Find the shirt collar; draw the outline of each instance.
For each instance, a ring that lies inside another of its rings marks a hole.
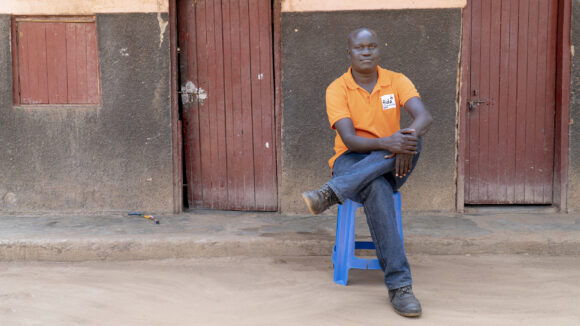
[[[391,85],[391,81],[387,76],[387,75],[380,66],[377,66],[378,74],[378,78],[377,83],[381,86],[387,86]],[[345,78],[347,87],[350,89],[354,89],[361,88],[354,80],[353,76],[352,75],[352,67],[349,67],[348,71],[345,74]]]

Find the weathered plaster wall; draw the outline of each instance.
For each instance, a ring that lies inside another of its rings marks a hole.
[[[164,38],[160,39],[160,28],[157,14],[98,14],[97,23],[103,105],[99,108],[13,108],[10,40],[10,15],[0,15],[0,88],[0,199],[0,213],[76,212],[89,213],[111,211],[141,210],[155,212],[167,212],[173,209],[170,107],[169,33],[164,31]],[[167,22],[167,14],[163,14],[163,19]]]
[[[281,211],[289,213],[306,213],[306,208],[300,196],[301,191],[321,186],[331,175],[326,161],[332,156],[334,132],[330,130],[326,116],[324,98],[327,85],[347,70],[346,37],[350,30],[361,26],[365,26],[375,29],[381,38],[382,66],[406,74],[415,84],[435,119],[431,130],[424,140],[424,151],[418,167],[403,189],[404,208],[408,210],[426,210],[453,211],[455,206],[455,132],[457,68],[460,43],[461,19],[461,9],[440,9],[436,10],[396,10],[282,13],[283,100],[282,135],[282,172],[280,189]],[[402,127],[408,125],[408,118],[402,121]]]
[[[580,124],[580,56],[576,55],[572,56],[571,79],[571,99],[570,103],[571,107],[570,118],[573,123],[570,128],[570,161],[568,191],[568,208],[570,212],[576,212],[580,211]],[[572,3],[572,21],[571,42],[578,50],[580,47],[580,0],[574,0]]]
[[[20,15],[79,15],[99,13],[119,13],[128,12],[139,13],[162,12],[168,12],[168,0],[69,0],[65,1],[59,0],[2,0],[0,4],[0,13]]]

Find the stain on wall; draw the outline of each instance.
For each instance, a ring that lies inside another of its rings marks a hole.
[[[331,176],[327,162],[332,155],[334,131],[330,130],[325,110],[324,96],[327,85],[347,70],[349,65],[346,55],[346,38],[350,30],[362,26],[373,28],[378,32],[381,42],[381,57],[380,65],[388,69],[404,73],[412,80],[421,94],[424,102],[435,118],[431,130],[424,140],[424,150],[417,168],[402,190],[404,209],[411,210],[453,211],[455,207],[455,134],[457,65],[460,43],[461,19],[461,9],[438,9],[434,10],[395,10],[286,13],[282,13],[283,103],[282,132],[282,172],[280,190],[281,210],[286,213],[307,213],[306,208],[300,196],[302,191],[319,187]],[[410,120],[404,117],[400,126],[406,127]]]
[[[170,74],[168,41],[163,41],[160,48],[159,25],[156,13],[146,14],[97,14],[97,22],[101,83],[103,105],[96,108],[67,108],[13,107],[10,38],[9,32],[0,34],[0,109],[0,141],[2,145],[0,159],[0,213],[74,212],[87,213],[134,210],[157,212],[171,212],[173,207],[170,107]],[[0,30],[10,30],[10,15],[0,15]],[[164,21],[168,19],[167,14],[162,14]],[[166,31],[165,40],[170,39]]]
[[[578,145],[580,141],[580,57],[574,54],[571,59],[572,66],[571,69],[571,81],[570,118],[572,123],[570,127],[570,135],[569,142],[570,146],[568,192],[568,208],[569,212],[576,212],[580,211],[580,146]],[[574,0],[572,3],[572,20],[571,43],[577,50],[580,45],[580,0]]]

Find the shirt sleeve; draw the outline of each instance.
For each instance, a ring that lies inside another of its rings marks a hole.
[[[406,102],[410,99],[414,97],[421,97],[413,84],[410,79],[408,79],[405,75],[401,74],[400,75],[396,82],[395,86],[398,92],[399,106],[404,106]]]
[[[326,109],[331,129],[336,129],[334,124],[341,119],[351,117],[350,111],[348,107],[347,100],[346,87],[341,87],[337,82],[333,82],[327,89],[326,94]]]

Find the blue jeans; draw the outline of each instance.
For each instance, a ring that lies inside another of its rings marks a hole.
[[[387,288],[391,290],[412,284],[410,268],[397,226],[393,192],[403,185],[410,173],[401,178],[395,176],[395,166],[396,157],[385,159],[384,155],[390,155],[389,151],[375,151],[368,153],[359,153],[347,151],[336,159],[333,170],[333,178],[327,183],[337,196],[340,202],[350,199],[363,204],[371,235],[375,245],[378,259],[384,274],[384,280]],[[413,159],[412,171],[417,163],[420,154],[416,154]],[[421,147],[420,141],[417,152],[419,152]]]

